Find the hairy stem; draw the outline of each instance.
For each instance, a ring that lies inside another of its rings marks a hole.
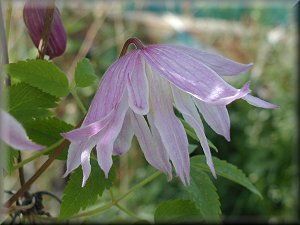
[[[125,55],[127,51],[130,44],[133,44],[137,47],[135,48],[142,49],[144,48],[144,46],[140,40],[138,38],[134,37],[133,38],[129,38],[124,44],[121,52],[119,57],[121,57]]]

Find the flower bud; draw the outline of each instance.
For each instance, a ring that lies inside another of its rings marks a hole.
[[[39,49],[40,42],[43,37],[44,28],[46,13],[47,15],[47,10],[51,5],[53,1],[51,0],[26,0],[23,11],[23,16],[25,24],[28,30],[30,36],[35,46]],[[59,56],[64,53],[66,47],[66,43],[67,39],[66,34],[61,18],[58,8],[54,6],[53,19],[51,25],[50,33],[46,50],[45,54],[49,56],[51,59]]]

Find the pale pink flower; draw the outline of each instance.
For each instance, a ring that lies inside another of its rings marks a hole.
[[[235,75],[245,72],[251,68],[252,64],[241,64],[218,55],[189,48],[170,45],[155,45],[143,46],[138,39],[128,39],[136,44],[138,48],[123,56],[110,66],[104,75],[98,90],[90,106],[89,110],[81,127],[62,135],[71,141],[68,154],[66,175],[75,169],[81,164],[83,171],[83,186],[89,176],[91,168],[90,163],[90,155],[92,148],[96,146],[98,163],[107,177],[112,164],[112,155],[122,155],[130,149],[132,139],[135,134],[147,161],[154,167],[165,173],[171,180],[172,170],[171,161],[178,175],[184,184],[189,184],[190,176],[190,166],[187,135],[182,124],[173,112],[173,105],[181,112],[184,118],[195,131],[199,139],[212,174],[216,176],[208,143],[205,135],[203,125],[198,110],[211,128],[217,133],[230,140],[230,122],[226,105],[237,99],[242,98],[254,105],[265,108],[273,108],[277,106],[250,95],[249,82],[240,89],[236,89],[224,81],[221,77]]]

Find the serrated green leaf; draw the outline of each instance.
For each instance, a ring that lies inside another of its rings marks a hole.
[[[187,134],[192,138],[197,141],[199,141],[199,140],[195,132],[191,126],[190,128],[190,126],[184,119],[180,118],[179,118],[183,125]],[[218,150],[216,146],[208,139],[207,139],[209,147],[216,151],[217,153],[218,151]]]
[[[36,88],[31,86],[24,83],[20,83],[15,85],[14,85],[9,88],[8,97],[9,98],[8,105],[8,112],[12,115],[17,119],[22,121],[27,120],[33,118],[37,118],[49,116],[52,114],[48,109],[56,106],[58,100],[57,98],[42,91]]]
[[[55,65],[51,62],[44,60],[29,60],[25,61],[20,61],[16,63],[12,63],[8,65],[8,71],[11,77],[18,79],[23,82],[35,87],[39,88],[45,92],[57,97],[62,97],[68,95],[69,91],[69,87],[68,80],[66,76],[63,71],[62,71]]]
[[[103,194],[104,190],[110,188],[116,176],[115,167],[111,168],[108,179],[106,179],[103,172],[100,168],[96,160],[91,157],[91,173],[89,178],[85,186],[81,187],[83,177],[81,167],[76,169],[71,175],[70,179],[64,191],[59,217],[63,219],[67,218],[75,214],[80,211],[80,209],[84,210],[85,208],[94,204],[98,198]]]
[[[221,212],[219,198],[214,185],[210,179],[208,175],[199,168],[195,167],[191,167],[191,173],[190,186],[187,186],[186,189],[189,192],[191,200],[195,202],[196,206],[200,209],[200,212],[204,220],[209,221],[215,221],[220,219]]]
[[[76,86],[79,87],[86,87],[91,85],[97,79],[97,75],[96,75],[93,67],[89,60],[85,58],[79,62],[78,63],[75,70],[75,78]]]
[[[71,125],[67,123],[56,118],[52,117],[53,118],[45,118],[28,121],[24,122],[23,125],[25,128],[30,139],[37,143],[38,143],[45,146],[49,146],[57,142],[62,139],[61,133],[67,132],[75,128]],[[60,155],[57,159],[66,160],[67,158],[67,152],[68,146],[66,146],[62,153]],[[51,150],[48,154],[52,154]]]
[[[242,170],[238,169],[235,165],[229,163],[224,160],[221,160],[213,156],[213,160],[215,168],[217,175],[221,176],[232,181],[237,183],[243,186],[255,194],[262,198],[261,194],[245,175]],[[206,171],[210,171],[206,163],[206,160],[204,156],[196,156],[191,158],[191,166],[194,167],[199,168]]]
[[[174,200],[170,200],[162,202],[159,204],[155,211],[154,216],[155,223],[166,222],[178,223],[185,222],[199,221],[201,219],[201,215],[199,210],[196,206],[194,202],[190,200],[185,200],[178,199]]]

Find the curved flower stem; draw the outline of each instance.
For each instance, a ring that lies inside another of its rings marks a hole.
[[[21,162],[15,165],[14,165],[13,169],[17,169],[36,159],[43,155],[48,153],[52,150],[60,145],[63,141],[63,139],[62,139],[57,142],[53,144],[47,148],[42,151],[40,151],[30,157],[29,157],[25,159]]]
[[[85,217],[95,215],[101,213],[106,210],[114,206],[118,207],[120,210],[120,204],[119,207],[117,206],[119,201],[120,201],[126,197],[133,192],[137,190],[143,186],[150,182],[163,173],[159,171],[156,171],[155,173],[141,181],[141,182],[134,186],[130,189],[124,194],[123,195],[112,202],[105,204],[105,205],[95,209],[78,214],[71,217],[71,219],[76,218]],[[128,211],[130,213],[132,213],[127,210],[126,212],[128,215]],[[123,207],[121,207],[122,209],[121,208],[122,212]],[[137,218],[136,216],[133,217]],[[112,193],[111,191],[110,193]]]
[[[133,44],[137,47],[135,48],[142,49],[144,48],[144,46],[141,41],[137,38],[135,37],[131,37],[133,38],[129,38],[124,44],[120,54],[119,58],[125,55],[127,51],[130,44]]]

